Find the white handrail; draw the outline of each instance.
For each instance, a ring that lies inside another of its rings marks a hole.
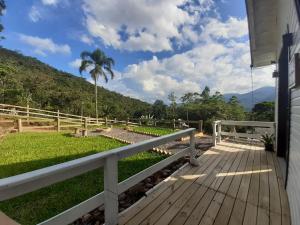
[[[199,162],[195,159],[196,155],[194,134],[195,136],[195,129],[191,128],[185,130],[130,145],[114,149],[109,151],[96,154],[77,159],[67,162],[11,177],[0,179],[0,201],[10,199],[39,189],[50,185],[76,176],[104,166],[104,192],[99,194],[72,208],[42,223],[43,225],[64,224],[69,224],[81,216],[90,211],[98,204],[98,206],[104,203],[105,211],[105,224],[110,225],[116,225],[118,221],[118,195],[139,182],[178,159],[188,154],[190,155],[190,164],[197,166]],[[118,184],[118,161],[122,159],[138,153],[152,149],[155,147],[186,136],[190,136],[190,146],[178,153],[167,158],[139,173]]]
[[[261,136],[261,134],[255,133],[237,133],[235,130],[235,126],[248,127],[265,128],[270,130],[270,133],[274,134],[275,132],[275,122],[254,121],[236,121],[224,120],[220,120],[218,121],[214,121],[213,124],[213,143],[214,147],[217,143],[221,142],[222,136],[222,135],[232,137],[239,138],[237,137],[242,138],[259,139]],[[222,131],[222,125],[227,126],[232,126],[234,127],[234,132],[228,132]]]

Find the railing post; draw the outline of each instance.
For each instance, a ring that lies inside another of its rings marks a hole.
[[[22,123],[22,119],[18,119],[17,123],[18,123],[17,127],[18,125],[18,132],[22,132],[23,130]]]
[[[212,126],[213,128],[213,133],[212,138],[213,146],[216,146],[216,136],[217,138],[216,133],[216,122],[213,122]]]
[[[143,125],[142,124],[141,119],[139,119],[139,126]]]
[[[107,128],[108,124],[108,120],[106,116],[105,118],[105,125]]]
[[[199,163],[196,158],[197,153],[195,147],[195,132],[193,131],[190,135],[190,164],[193,166],[199,166]]]
[[[219,144],[221,141],[221,133],[222,127],[221,129],[222,126],[220,121],[218,124],[218,134],[217,138],[218,136],[217,140]]]
[[[117,225],[118,223],[118,160],[116,155],[112,155],[105,160],[104,171],[104,203],[105,211],[104,209],[105,217],[105,225]]]
[[[129,124],[129,118],[127,118],[126,122],[126,126],[130,125]]]

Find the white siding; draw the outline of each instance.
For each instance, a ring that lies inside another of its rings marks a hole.
[[[288,193],[291,211],[292,223],[294,225],[300,225],[300,88],[291,90],[291,112],[290,135],[290,147],[289,166],[289,170],[287,188],[287,193]],[[289,26],[289,31],[295,35],[299,35],[299,22],[294,0],[280,0],[278,23],[280,29],[280,36],[287,32],[287,23]],[[294,53],[299,52],[300,46],[299,41],[290,48],[290,56],[293,57]],[[281,49],[281,42],[278,47],[278,54]],[[293,61],[293,58],[289,59]]]

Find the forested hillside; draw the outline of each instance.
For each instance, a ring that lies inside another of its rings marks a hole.
[[[87,116],[94,116],[95,111],[94,106],[94,86],[84,79],[56,69],[50,66],[45,64],[34,58],[25,56],[16,52],[4,48],[0,48],[0,102],[9,104],[26,105],[28,103],[33,107],[51,110],[59,110],[70,113],[81,114],[81,108],[83,108],[83,114]],[[109,91],[101,87],[98,88],[99,116],[107,116],[120,118],[133,117],[137,117],[149,111],[151,105],[142,101],[121,95],[115,92]]]

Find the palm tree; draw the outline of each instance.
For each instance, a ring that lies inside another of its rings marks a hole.
[[[114,65],[114,60],[111,58],[106,56],[104,52],[99,49],[96,49],[96,50],[92,52],[84,51],[81,54],[81,59],[82,59],[80,68],[79,69],[80,75],[84,71],[85,71],[89,70],[89,72],[94,82],[95,86],[95,107],[96,117],[98,120],[98,109],[97,90],[97,82],[99,78],[100,77],[104,78],[105,81],[108,82],[108,76],[109,74],[112,80],[114,78],[114,74],[112,70],[112,66]]]

